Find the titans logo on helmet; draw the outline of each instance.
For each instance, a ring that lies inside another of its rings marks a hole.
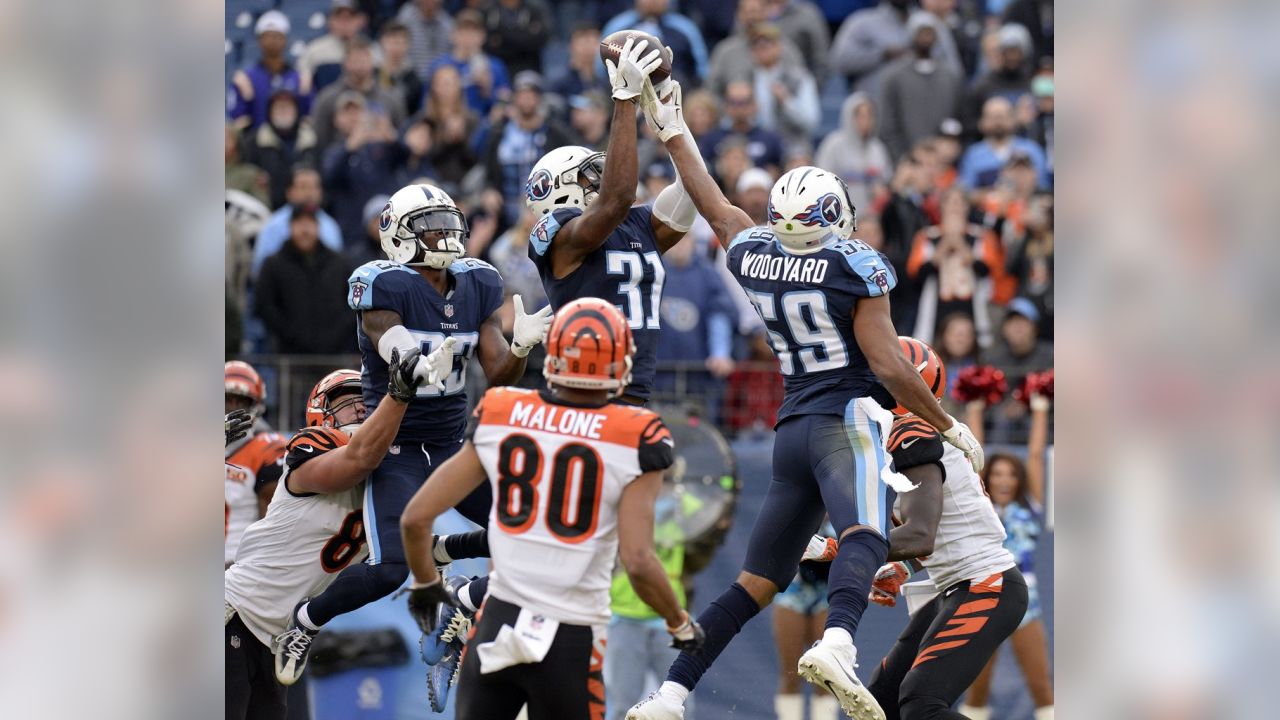
[[[552,177],[550,172],[545,169],[541,169],[530,177],[527,187],[527,193],[530,200],[535,201],[542,200],[549,196],[552,189]]]
[[[781,214],[776,210],[771,200],[770,200],[767,207],[767,220],[771,223],[780,221],[783,219]]]
[[[379,219],[379,224],[380,230],[385,231],[389,230],[393,222],[392,206],[390,202],[388,202],[383,209]]]
[[[838,196],[833,193],[827,193],[818,199],[815,203],[808,206],[804,212],[795,215],[793,219],[799,221],[803,226],[811,227],[816,225],[829,226],[838,223],[842,214],[842,205]]]

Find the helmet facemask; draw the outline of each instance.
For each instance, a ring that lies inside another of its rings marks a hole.
[[[321,424],[328,427],[332,427],[350,436],[362,425],[364,417],[364,403],[362,394],[359,388],[340,386],[334,393],[326,396]],[[339,422],[339,412],[356,419],[342,424]],[[354,409],[354,413],[345,413],[349,408]]]
[[[414,210],[402,216],[391,242],[398,247],[402,244],[416,244],[416,250],[412,258],[403,264],[413,266],[424,266],[437,269],[447,268],[451,263],[465,255],[465,241],[470,233],[465,217],[458,208],[446,206],[434,206]]]

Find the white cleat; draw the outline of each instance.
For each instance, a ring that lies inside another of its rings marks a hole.
[[[828,689],[836,699],[844,713],[855,720],[886,720],[885,714],[870,692],[856,676],[856,652],[853,645],[821,640],[803,654],[798,664],[798,674],[810,683]]]
[[[650,695],[630,709],[625,716],[625,720],[683,720],[684,714],[684,705],[666,696],[659,691],[654,691]]]

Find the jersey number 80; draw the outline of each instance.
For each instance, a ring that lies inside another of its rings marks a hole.
[[[561,542],[576,544],[587,540],[596,528],[603,481],[603,464],[597,452],[589,446],[578,443],[568,443],[559,449],[551,460],[551,473],[545,512],[545,522],[550,533]],[[502,529],[511,534],[520,534],[532,528],[541,502],[539,491],[544,471],[544,458],[536,442],[530,436],[514,434],[504,439],[499,446],[496,515]],[[576,502],[571,504],[571,488],[577,483]]]

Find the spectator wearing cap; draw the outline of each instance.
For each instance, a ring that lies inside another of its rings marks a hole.
[[[340,76],[347,45],[362,33],[366,25],[367,19],[354,0],[332,0],[327,18],[327,33],[309,42],[298,59],[298,70],[305,76],[311,78],[313,87],[318,93]]]
[[[742,81],[734,81],[727,86],[724,99],[725,117],[720,128],[710,134],[702,141],[710,156],[719,158],[725,150],[721,145],[731,141],[738,141],[744,144],[751,165],[767,169],[772,173],[777,173],[782,163],[783,142],[779,134],[761,127],[758,122],[759,109],[753,83]]]
[[[750,34],[752,65],[751,79],[759,106],[758,121],[762,128],[778,133],[788,144],[809,143],[821,119],[821,110],[816,81],[802,63],[785,63],[782,56],[781,35],[776,25],[762,23],[753,27]]]
[[[891,160],[885,144],[876,134],[876,108],[867,93],[855,92],[844,101],[840,117],[841,127],[829,134],[819,145],[813,164],[837,174],[843,178],[849,189],[850,199],[859,211],[869,210],[871,201],[878,188],[886,184],[892,170]]]
[[[362,209],[370,196],[394,191],[394,174],[402,155],[397,131],[385,115],[371,111],[362,95],[355,91],[347,91],[338,97],[335,120],[338,137],[324,152],[321,169],[323,181],[330,198],[330,208],[342,231],[346,246],[357,245],[363,235]]]
[[[1016,279],[1019,292],[1022,296],[1032,301],[1041,314],[1039,337],[1053,339],[1053,329],[1054,275],[1053,271],[1054,251],[1053,206],[1053,194],[1041,193],[1032,197],[1024,213],[1025,230],[1022,238],[1011,244],[1007,251],[1007,271]]]
[[[362,211],[364,242],[354,243],[345,251],[351,266],[357,267],[373,260],[384,259],[385,255],[381,252],[380,217],[391,196],[385,194],[377,194],[367,200]]]
[[[874,98],[879,92],[880,76],[884,68],[893,61],[907,54],[910,48],[910,39],[907,32],[907,21],[911,10],[909,0],[882,0],[877,6],[856,11],[846,19],[835,36],[831,49],[831,63],[833,68],[847,76],[853,88],[868,91]]]
[[[976,66],[980,36],[980,31],[976,23],[972,23],[967,26],[956,12],[957,0],[920,0],[920,12],[930,15],[934,19],[937,36],[934,46],[933,59],[952,70],[958,76],[967,82],[972,68]],[[967,52],[969,56],[969,61],[964,60]],[[960,49],[963,43],[967,49]],[[969,32],[968,27],[975,28]]]
[[[612,18],[601,30],[604,37],[625,28],[648,33],[656,37],[673,52],[673,76],[683,85],[691,89],[700,84],[707,74],[708,52],[701,31],[690,18],[670,10],[670,0],[635,0],[634,8]]]
[[[266,258],[275,253],[283,246],[289,235],[289,223],[293,208],[297,206],[316,208],[314,212],[318,225],[318,235],[321,243],[337,253],[343,249],[342,231],[335,220],[321,208],[324,198],[320,173],[316,167],[300,166],[293,169],[291,181],[286,191],[286,204],[274,212],[259,232],[253,250],[252,276],[257,276]]]
[[[310,78],[297,70],[287,60],[287,48],[290,25],[288,18],[278,10],[269,10],[260,16],[254,28],[261,55],[256,63],[233,74],[227,97],[227,117],[239,128],[255,128],[266,120],[269,99],[273,91],[284,89],[294,93],[298,98],[304,114],[309,110],[312,94]]]
[[[542,76],[533,71],[523,71],[514,77],[512,101],[503,118],[489,129],[485,143],[484,160],[488,182],[499,191],[504,199],[505,223],[514,223],[524,205],[524,189],[528,176],[537,160],[549,150],[572,143],[572,137],[557,124],[550,124],[542,104],[543,82]]]
[[[526,70],[540,70],[541,53],[548,40],[551,22],[550,10],[542,0],[488,0],[479,7],[487,33],[485,47],[487,52],[501,60],[511,74]]]
[[[383,116],[395,127],[401,126],[407,116],[400,102],[400,98],[381,88],[374,74],[375,67],[372,46],[368,40],[357,38],[349,43],[343,63],[343,74],[318,95],[313,119],[320,147],[327,149],[338,139],[338,131],[335,123],[339,97],[353,93],[362,96],[369,114]]]
[[[610,108],[603,93],[589,92],[585,94],[572,96],[569,100],[570,125],[577,136],[576,143],[594,150],[604,151],[607,145],[610,116]]]
[[[245,145],[246,156],[268,173],[269,179],[269,203],[271,207],[279,207],[286,202],[286,191],[292,180],[294,168],[300,166],[318,167],[319,157],[318,138],[308,118],[302,116],[295,96],[287,90],[279,90],[272,94],[269,104],[267,120],[248,135]]]
[[[831,38],[830,31],[821,12],[815,4],[806,0],[765,0],[767,20],[779,27],[782,37],[790,41],[799,49],[806,67],[820,84],[826,78]]]
[[[566,99],[594,90],[606,90],[609,86],[603,65],[599,59],[599,48],[601,37],[598,27],[590,23],[578,23],[572,30],[569,38],[568,49],[569,55],[567,68],[564,74],[554,78],[549,87],[550,91]]]
[[[962,157],[959,168],[959,180],[969,191],[977,191],[994,186],[1010,157],[1016,153],[1026,154],[1035,169],[1038,187],[1049,188],[1049,180],[1043,151],[1034,141],[1014,135],[1015,123],[1012,106],[1007,99],[998,96],[988,99],[984,105],[979,126],[983,139],[969,147]]]
[[[229,122],[225,126],[224,161],[224,187],[248,193],[263,203],[268,202],[269,186],[269,177],[265,171],[248,160],[244,159],[240,150],[239,130]]]
[[[444,0],[410,0],[402,5],[395,19],[407,27],[411,36],[410,57],[414,67],[424,79],[428,69],[435,60],[449,50],[451,36],[453,29],[453,21],[444,7]]]
[[[472,9],[464,9],[455,16],[451,50],[437,59],[428,70],[427,76],[429,84],[437,68],[443,65],[451,65],[458,70],[467,104],[479,117],[487,117],[495,103],[508,97],[511,90],[510,78],[503,62],[485,53],[484,48],[486,33],[482,14]]]
[[[884,137],[890,153],[898,158],[917,142],[934,134],[942,121],[955,116],[960,106],[964,85],[964,79],[947,65],[934,59],[937,39],[942,31],[935,16],[922,11],[913,14],[908,23],[908,33],[911,40],[911,55],[897,60],[884,72],[882,88]]]
[[[276,352],[291,354],[336,354],[352,352],[356,349],[355,334],[351,331],[350,314],[345,301],[347,278],[354,266],[341,254],[325,246],[320,240],[316,209],[310,206],[301,205],[291,208],[288,239],[279,250],[266,259],[258,276],[255,292],[255,309],[265,326]]]
[[[1018,24],[1027,30],[1031,40],[1034,60],[1052,59],[1054,55],[1054,20],[1053,3],[1042,0],[1013,0],[1003,9],[1003,22]]]
[[[1030,60],[1032,49],[1030,35],[1023,26],[1015,24],[1005,24],[996,32],[996,64],[973,84],[966,102],[966,117],[962,118],[973,128],[985,103],[993,97],[1003,97],[1015,106],[1031,92],[1031,69]]]
[[[457,68],[449,64],[442,64],[436,68],[425,103],[423,115],[431,124],[435,132],[431,161],[436,170],[438,178],[448,184],[456,186],[477,163],[478,157],[471,139],[480,126],[481,118],[467,105],[462,89],[461,77]]]
[[[750,79],[753,62],[750,38],[752,28],[769,20],[765,0],[740,0],[737,7],[736,21],[733,34],[718,43],[712,52],[704,88],[709,90],[717,97],[722,97],[729,82]],[[783,63],[802,64],[805,59],[789,37],[781,37]]]
[[[381,53],[381,63],[377,69],[377,80],[380,87],[390,94],[397,96],[399,103],[409,113],[415,112],[422,106],[424,90],[423,79],[409,57],[411,38],[408,28],[402,23],[393,20],[383,25],[378,42]]]
[[[940,124],[933,143],[936,152],[939,165],[939,171],[936,175],[935,180],[936,187],[940,191],[948,189],[956,182],[958,173],[957,166],[964,148],[963,139],[963,126],[956,118],[947,118]]]
[[[1025,442],[1028,423],[1024,406],[1013,397],[1013,391],[1021,386],[1028,374],[1053,368],[1053,343],[1039,338],[1041,314],[1034,302],[1022,296],[1009,302],[1001,325],[999,341],[983,353],[984,361],[1003,371],[1010,391],[1003,403],[987,414],[993,426],[993,434],[1004,436],[1005,442]]]

